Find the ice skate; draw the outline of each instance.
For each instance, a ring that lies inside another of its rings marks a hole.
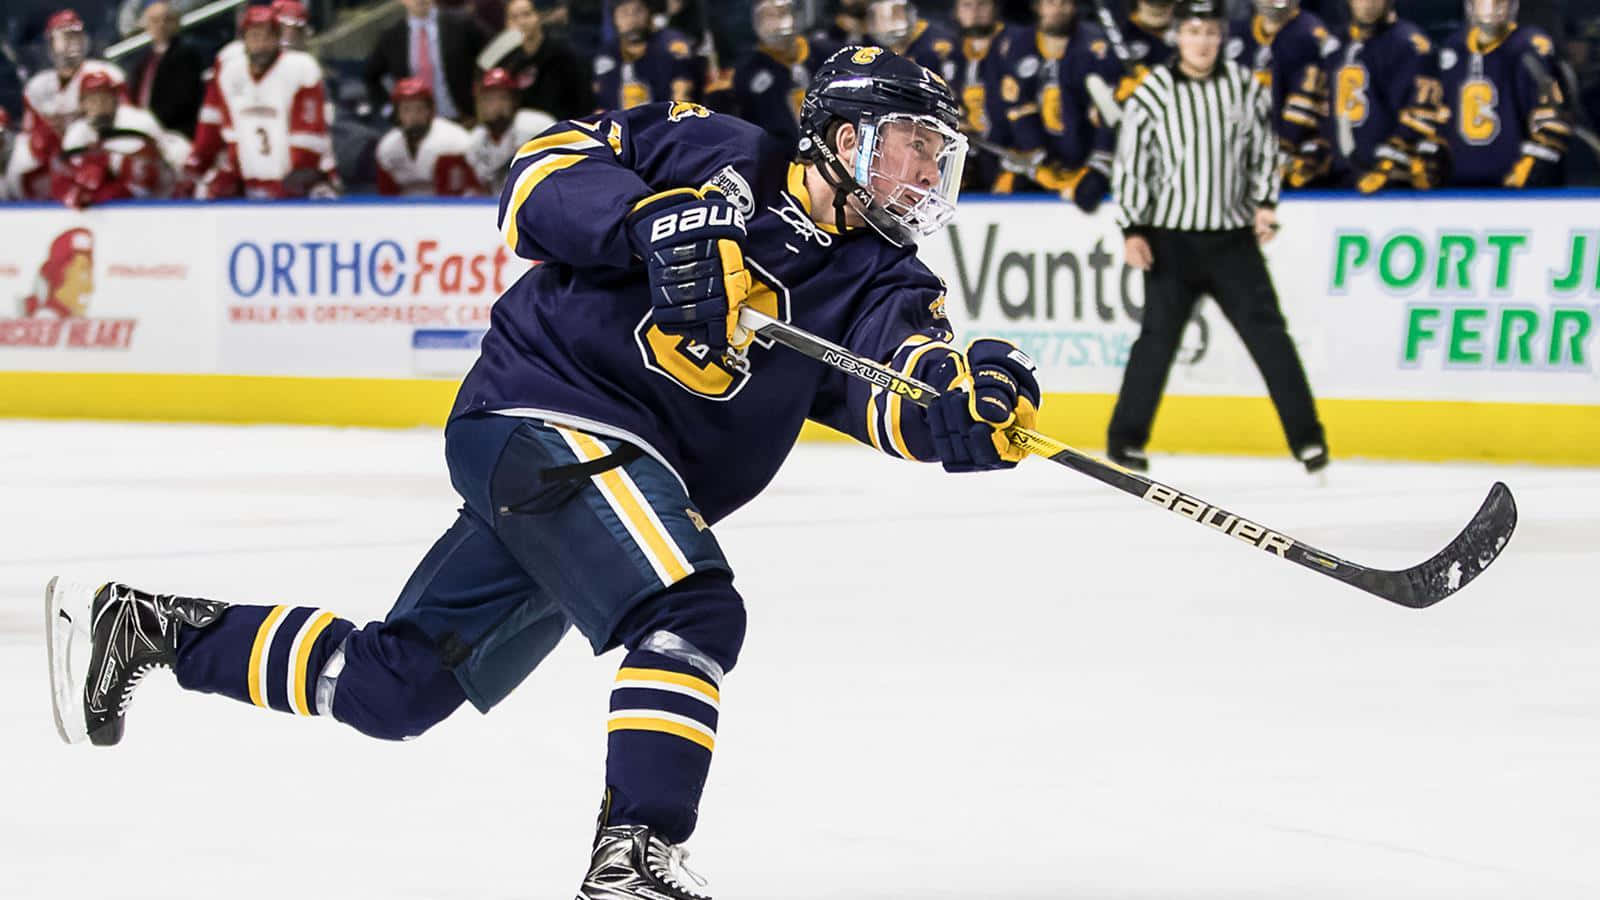
[[[680,846],[667,843],[643,826],[610,826],[602,829],[598,835],[589,872],[575,900],[711,900],[708,895],[685,886],[688,881],[702,889],[706,882],[683,866],[688,854]]]
[[[118,583],[92,584],[72,583],[53,577],[45,590],[46,633],[55,724],[62,739],[72,745],[87,740],[99,746],[115,745],[122,739],[125,713],[135,687],[150,670],[159,666],[171,667],[176,659],[176,640],[180,624],[203,627],[212,623],[226,607],[220,602],[167,595],[152,595]]]

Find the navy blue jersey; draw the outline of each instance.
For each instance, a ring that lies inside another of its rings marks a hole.
[[[764,46],[758,47],[736,68],[733,84],[737,114],[743,119],[759,126],[786,145],[792,147],[798,145],[800,108],[812,76],[830,54],[832,48],[814,45],[806,37],[796,37],[788,53]]]
[[[1228,57],[1252,69],[1259,80],[1272,89],[1275,129],[1287,148],[1294,149],[1323,133],[1329,101],[1325,61],[1337,54],[1341,43],[1316,15],[1302,10],[1288,20],[1277,33],[1268,38],[1259,16],[1235,24],[1226,49]]]
[[[952,57],[952,74],[945,79],[965,111],[963,130],[1003,143],[1006,135],[1004,108],[1000,101],[1000,82],[1003,72],[1001,48],[1007,44],[1011,35],[1017,30],[1015,26],[996,25],[993,35],[986,39],[963,38],[960,42],[957,51]]]
[[[1129,64],[1149,68],[1166,63],[1176,52],[1175,46],[1170,42],[1167,30],[1150,30],[1131,17],[1120,17],[1118,22],[1129,54]]]
[[[1369,171],[1378,166],[1380,152],[1410,156],[1421,143],[1435,140],[1444,100],[1433,46],[1417,26],[1403,19],[1366,28],[1351,25],[1342,48],[1329,59],[1329,80],[1332,92],[1331,142],[1336,161],[1346,170],[1357,173]]]
[[[899,55],[906,57],[938,75],[948,83],[955,78],[957,65],[954,57],[957,41],[956,35],[943,26],[924,20],[919,20],[913,25],[911,37],[904,51],[899,51]]]
[[[1537,158],[1557,165],[1564,154],[1571,127],[1552,98],[1541,97],[1539,85],[1522,60],[1531,55],[1546,72],[1553,71],[1556,60],[1553,42],[1545,32],[1530,26],[1516,27],[1496,43],[1487,41],[1475,27],[1453,34],[1441,48],[1439,63],[1449,121],[1447,127],[1453,184],[1464,186],[1498,186],[1515,179],[1517,168]]]
[[[914,247],[895,248],[866,228],[839,233],[813,219],[794,151],[747,122],[688,103],[663,103],[561,123],[518,150],[500,204],[501,235],[517,255],[539,262],[497,300],[479,359],[462,384],[452,415],[506,410],[634,442],[675,470],[706,519],[716,521],[754,497],[774,475],[809,417],[896,456],[931,460],[935,454],[920,410],[787,349],[758,342],[750,348],[747,372],[653,325],[646,272],[631,250],[624,218],[639,201],[664,190],[709,186],[721,190],[747,217],[746,264],[756,282],[749,304],[903,371],[924,376],[950,349],[942,282],[917,259]]]
[[[601,109],[623,110],[653,102],[676,100],[700,100],[703,86],[699,83],[705,67],[694,54],[691,40],[681,33],[669,28],[655,32],[647,43],[645,51],[636,59],[627,59],[615,39],[594,58],[594,90],[597,104]]]
[[[1047,162],[1064,170],[1081,169],[1095,153],[1103,154],[1108,164],[1115,147],[1115,129],[1102,120],[1087,86],[1090,76],[1097,76],[1114,92],[1123,72],[1099,26],[1079,18],[1061,56],[1053,57],[1047,52],[1045,40],[1035,27],[1020,27],[1002,49],[1001,99],[1005,106],[1012,147],[1025,151],[1045,149]]]

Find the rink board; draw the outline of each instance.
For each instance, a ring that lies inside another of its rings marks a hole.
[[[500,245],[487,202],[386,203],[350,201],[332,204],[140,204],[79,213],[25,205],[0,214],[0,416],[333,424],[403,427],[439,424],[448,410],[456,382],[473,359],[493,302],[527,267]],[[1283,234],[1268,250],[1269,264],[1337,454],[1380,458],[1517,460],[1577,464],[1600,464],[1600,230],[1589,221],[1596,194],[1572,191],[1541,195],[1442,194],[1425,200],[1358,201],[1334,196],[1294,197],[1282,207]],[[1098,449],[1143,306],[1141,276],[1121,263],[1121,239],[1107,210],[1089,218],[1058,202],[1017,200],[964,201],[955,225],[925,243],[920,254],[948,283],[945,307],[963,340],[984,333],[1013,339],[1037,359],[1046,391],[1043,429],[1090,449]],[[1283,438],[1250,359],[1213,302],[1202,302],[1183,342],[1151,449],[1183,452],[1283,454]],[[24,298],[60,295],[83,304],[71,319],[25,315]],[[90,248],[87,263],[67,272],[58,253],[63,243]],[[818,427],[808,437],[837,437]]]

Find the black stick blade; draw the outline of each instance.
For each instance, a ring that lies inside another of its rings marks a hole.
[[[1401,571],[1368,570],[1358,574],[1353,583],[1368,591],[1398,604],[1415,609],[1427,608],[1452,595],[1474,580],[1497,559],[1508,543],[1517,523],[1517,508],[1510,489],[1503,482],[1496,482],[1478,511],[1460,534],[1442,550],[1427,561]]]

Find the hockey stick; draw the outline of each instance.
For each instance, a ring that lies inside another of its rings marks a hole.
[[[1034,431],[1014,426],[1007,435],[1030,453],[1041,456],[1291,562],[1406,607],[1420,609],[1434,605],[1473,581],[1498,557],[1512,535],[1517,519],[1515,502],[1507,485],[1497,482],[1466,528],[1440,552],[1421,564],[1398,571],[1372,569],[1339,558],[1169,486],[1091,456]],[[924,408],[940,395],[936,388],[747,306],[739,312],[739,326]]]
[[[1567,108],[1573,117],[1572,128],[1574,134],[1587,145],[1600,160],[1600,136],[1584,125],[1585,114],[1577,96],[1570,96],[1556,87],[1554,80],[1535,55],[1526,52],[1520,60],[1525,69],[1535,81],[1542,100],[1553,105]]]

